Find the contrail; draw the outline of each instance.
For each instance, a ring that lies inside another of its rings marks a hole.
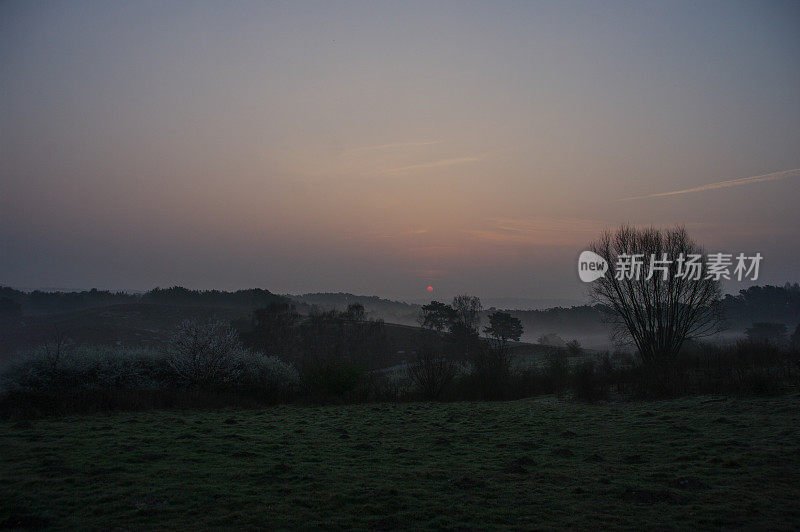
[[[346,153],[380,150],[403,147],[412,147],[433,145],[442,143],[439,141],[421,141],[415,142],[401,142],[378,145],[357,147],[346,150]]]
[[[671,196],[685,194],[702,191],[719,189],[762,182],[780,180],[800,175],[800,168],[766,174],[723,181],[691,188],[659,193],[647,195],[623,198],[618,199],[617,201],[624,201]]]
[[[479,157],[462,157],[458,158],[454,158],[424,163],[386,169],[374,173],[381,175],[386,174],[395,174],[422,169],[435,168],[482,161],[483,159]]]

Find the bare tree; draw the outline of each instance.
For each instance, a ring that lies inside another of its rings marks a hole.
[[[52,334],[44,343],[42,347],[51,370],[55,370],[61,363],[74,344],[70,337],[56,325]]]
[[[417,359],[407,367],[411,381],[415,384],[426,399],[437,399],[456,375],[456,364],[450,359],[437,351],[429,345],[421,345],[418,351]]]
[[[629,226],[624,226],[614,232],[607,231],[588,248],[606,260],[611,270],[592,284],[591,292],[595,300],[611,310],[610,316],[617,334],[627,337],[636,347],[643,363],[650,365],[670,364],[687,339],[707,336],[719,331],[721,322],[718,303],[721,291],[719,280],[707,275],[708,261],[703,249],[690,239],[684,227],[662,230],[653,228],[639,229]],[[642,263],[638,277],[634,272],[621,276],[613,271],[619,262],[624,262],[633,256],[640,256]],[[687,275],[688,265],[679,258],[687,259],[692,256],[698,257],[695,262],[700,264],[701,275],[696,275],[696,270]],[[651,262],[651,256],[661,262]]]

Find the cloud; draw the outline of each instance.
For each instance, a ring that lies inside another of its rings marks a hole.
[[[443,269],[417,269],[412,271],[418,276],[425,279],[434,280],[439,280],[441,279],[450,273],[449,270]]]
[[[595,235],[602,229],[610,225],[606,222],[597,220],[574,218],[555,218],[539,217],[537,218],[494,218],[487,220],[488,227],[467,231],[474,237],[481,240],[499,243],[550,245],[571,245],[578,242],[582,242]]]
[[[410,237],[425,234],[429,231],[426,227],[421,229],[415,229],[397,232],[389,232],[369,231],[367,234],[375,238],[384,239],[404,237]]]
[[[433,145],[441,143],[441,141],[416,141],[404,142],[390,143],[378,145],[356,147],[346,150],[345,153],[352,153],[374,151],[390,149],[396,148],[413,147]]]
[[[642,199],[673,196],[709,190],[713,190],[751,184],[763,182],[781,180],[800,175],[800,168],[755,176],[723,181],[690,188],[647,195],[621,198],[616,201],[626,201]]]
[[[446,167],[456,165],[477,162],[484,160],[480,157],[462,157],[456,158],[445,159],[424,163],[409,165],[376,171],[375,173],[379,175],[396,174],[405,173],[411,171],[435,168]]]

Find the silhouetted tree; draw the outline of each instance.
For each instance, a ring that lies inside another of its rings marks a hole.
[[[765,286],[753,286],[739,291],[738,295],[726,295],[722,301],[722,306],[728,327],[743,329],[755,322],[793,323],[800,314],[800,286],[796,283],[792,284],[787,283],[782,287],[769,285]]]
[[[760,322],[754,324],[749,328],[745,332],[749,341],[763,343],[769,343],[775,345],[785,345],[787,341],[787,328],[785,324],[781,323]]]
[[[291,359],[296,355],[299,348],[298,329],[301,317],[296,311],[294,305],[284,301],[269,304],[265,307],[254,311],[252,317],[252,331],[247,336],[250,345],[255,347],[267,354]]]
[[[343,313],[342,317],[347,320],[360,322],[366,319],[365,309],[363,305],[359,303],[353,303],[349,304],[345,312]]]
[[[382,360],[388,348],[388,342],[384,322],[380,320],[365,319],[362,305],[351,305],[347,312],[329,311],[313,311],[301,324],[299,332],[302,344],[303,369],[322,363],[351,363],[366,367],[373,367],[377,361]]]
[[[542,345],[552,346],[559,347],[566,347],[566,342],[561,336],[556,333],[549,333],[541,335],[537,338],[537,342]]]
[[[523,328],[520,320],[507,313],[500,311],[496,311],[488,316],[490,325],[484,328],[484,333],[488,334],[494,341],[495,348],[503,353],[507,352],[509,340],[519,341],[523,332]]]
[[[596,300],[612,310],[611,319],[617,333],[625,336],[634,343],[643,362],[648,365],[659,365],[672,363],[686,339],[710,335],[720,330],[720,315],[717,303],[720,296],[720,282],[706,275],[708,261],[703,251],[688,235],[683,226],[670,230],[642,229],[625,226],[614,232],[607,231],[588,248],[605,259],[611,271],[592,283],[592,294]],[[644,262],[639,275],[616,275],[614,271],[620,257],[640,255]],[[681,264],[677,259],[681,256],[687,258],[691,255],[701,255],[702,273],[697,279],[694,275],[678,275]],[[665,257],[672,262],[664,265],[665,271],[651,271],[650,256],[660,260]]]
[[[479,298],[467,295],[458,295],[453,300],[452,307],[455,312],[455,318],[450,327],[450,331],[455,350],[467,358],[475,358],[479,356],[482,348],[479,336],[479,330],[482,306]]]
[[[474,372],[473,376],[481,396],[486,399],[503,397],[507,393],[508,378],[511,372],[511,355],[508,345],[510,341],[519,341],[523,331],[521,321],[505,312],[495,311],[489,315],[489,325],[483,331],[492,337],[490,349],[478,349],[473,356]]]
[[[583,354],[583,349],[580,343],[576,338],[566,343],[567,355],[574,357],[579,356]]]
[[[479,329],[481,317],[482,306],[479,298],[465,294],[454,297],[452,304],[455,314],[455,321],[461,325],[467,331],[477,333]]]
[[[454,378],[456,374],[456,364],[440,348],[441,342],[422,342],[417,349],[417,357],[415,361],[407,366],[410,379],[417,387],[425,399],[438,399],[447,386]]]
[[[432,301],[427,305],[422,306],[418,321],[422,327],[440,332],[451,329],[450,328],[456,319],[456,311],[449,305],[436,301]]]

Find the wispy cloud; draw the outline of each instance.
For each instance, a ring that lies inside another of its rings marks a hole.
[[[609,225],[607,222],[597,220],[573,218],[555,218],[539,217],[537,218],[495,218],[487,220],[488,227],[467,231],[474,237],[482,240],[500,243],[534,244],[545,245],[565,245],[583,241],[595,234],[601,229]]]
[[[400,142],[377,145],[365,146],[357,147],[346,150],[345,153],[352,153],[374,151],[398,148],[411,147],[428,146],[442,143],[437,140],[435,141],[420,141]]]
[[[383,239],[405,237],[411,237],[421,235],[428,233],[428,229],[423,228],[421,229],[414,229],[405,231],[395,232],[385,232],[371,231],[367,233],[369,235],[375,238]]]
[[[449,270],[443,269],[417,269],[413,272],[420,277],[431,280],[438,280],[444,277],[450,273]]]
[[[642,199],[664,197],[679,195],[703,191],[720,189],[763,182],[781,180],[793,177],[800,176],[800,168],[760,175],[717,182],[705,185],[684,189],[647,195],[622,198],[616,201],[628,201]]]
[[[483,157],[464,157],[444,159],[435,161],[404,166],[380,170],[373,173],[380,175],[399,174],[419,170],[445,167],[482,161]]]

